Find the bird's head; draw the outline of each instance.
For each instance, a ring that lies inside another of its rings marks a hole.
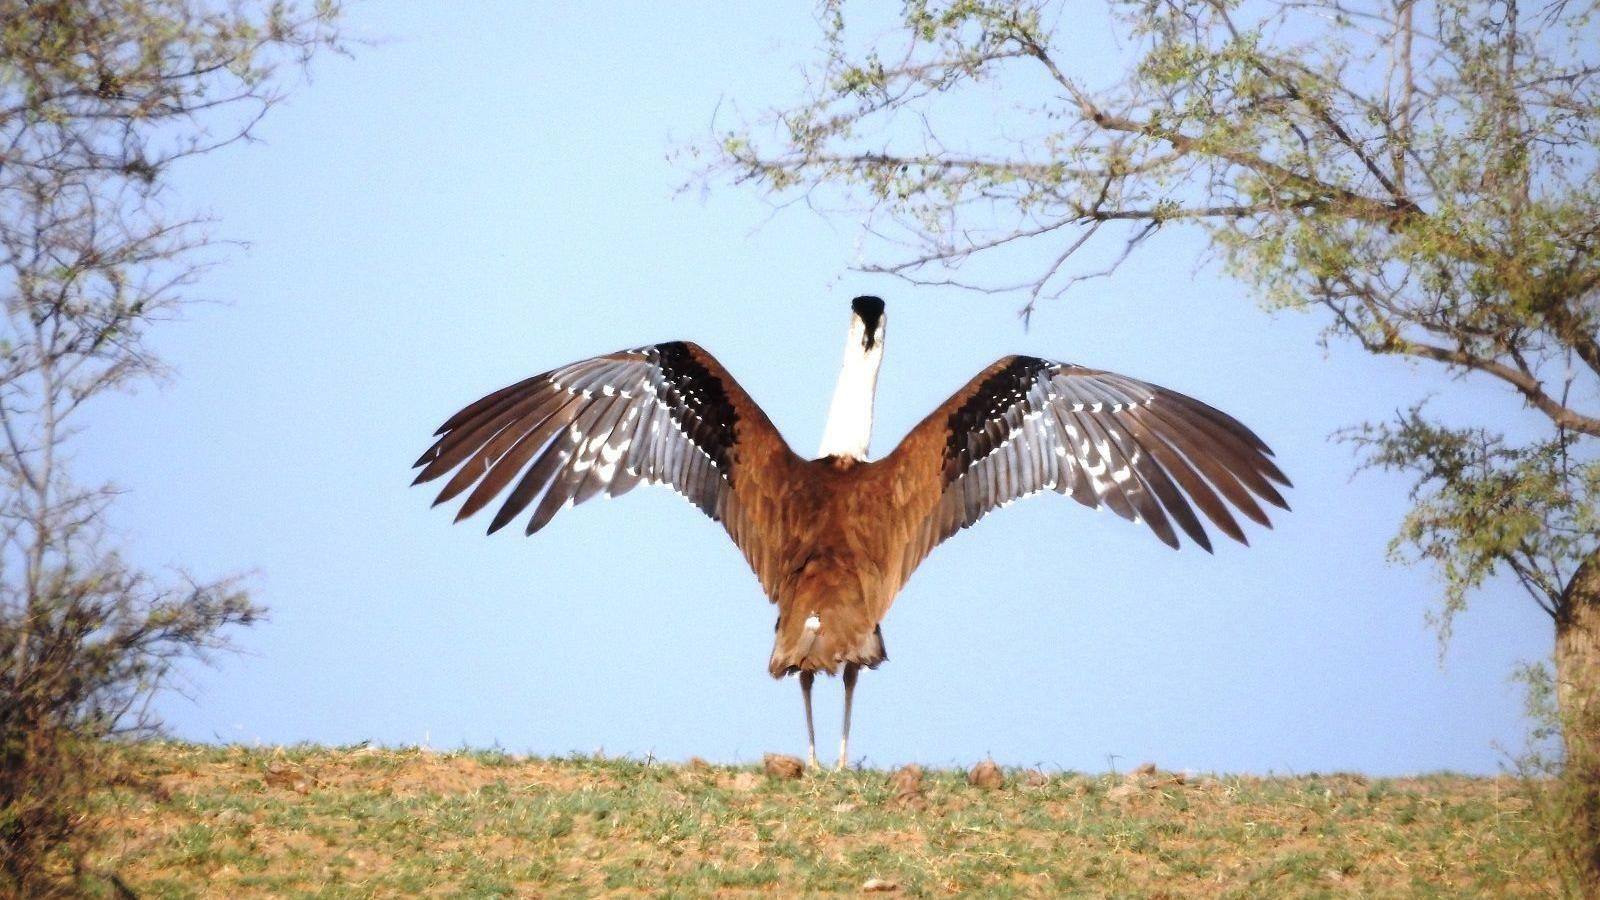
[[[875,296],[857,296],[851,302],[852,316],[850,331],[852,345],[860,347],[863,353],[881,355],[886,323],[884,300]]]

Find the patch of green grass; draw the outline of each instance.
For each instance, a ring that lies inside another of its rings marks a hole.
[[[962,893],[989,896],[1124,895],[1264,896],[1299,895],[1547,896],[1557,891],[1540,819],[1510,782],[1450,775],[1371,781],[1357,775],[1176,779],[1162,773],[1147,778],[1008,772],[1004,790],[971,788],[961,771],[928,771],[920,805],[896,806],[889,773],[866,771],[809,775],[800,781],[774,781],[748,767],[682,766],[591,756],[536,760],[495,750],[439,753],[416,749],[286,747],[261,749],[150,743],[119,748],[127,767],[149,781],[146,789],[120,787],[98,798],[97,809],[111,835],[94,868],[117,874],[142,895],[181,897],[245,893],[339,897],[428,894],[492,897],[534,894],[581,895],[608,891],[689,896],[720,892],[856,893],[869,877],[892,881],[907,895]]]

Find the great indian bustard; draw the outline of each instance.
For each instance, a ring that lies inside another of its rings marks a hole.
[[[884,350],[884,303],[874,296],[854,299],[844,359],[817,460],[803,460],[790,449],[762,410],[710,353],[690,342],[662,343],[579,361],[493,392],[456,413],[436,432],[437,440],[416,462],[418,484],[457,470],[434,501],[441,504],[472,488],[455,521],[473,515],[511,485],[488,530],[494,533],[538,500],[525,533],[541,530],[559,510],[602,493],[617,497],[641,483],[667,484],[725,527],[779,610],[769,672],[777,678],[798,672],[805,706],[809,763],[817,765],[810,693],[816,672],[843,673],[845,701],[838,767],[846,765],[853,693],[860,667],[874,668],[887,658],[879,626],[897,593],[930,549],[998,507],[1046,488],[1149,526],[1164,543],[1178,548],[1176,526],[1209,552],[1210,540],[1191,504],[1227,536],[1247,542],[1227,504],[1263,526],[1271,526],[1256,498],[1288,508],[1272,482],[1289,485],[1262,440],[1233,418],[1183,394],[1108,372],[1026,356],[1007,356],[982,371],[913,429],[885,459],[866,461],[877,377]]]

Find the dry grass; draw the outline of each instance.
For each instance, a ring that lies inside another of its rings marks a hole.
[[[1549,896],[1557,891],[1540,823],[1515,780],[1444,776],[1383,780],[1347,775],[1284,778],[1048,775],[1007,771],[1005,787],[990,792],[971,786],[961,771],[929,771],[914,802],[904,802],[888,773],[869,771],[772,781],[749,767],[683,766],[588,758],[530,759],[494,753],[435,753],[416,750],[222,747],[147,743],[122,750],[125,763],[142,774],[146,790],[119,789],[102,795],[97,810],[110,835],[92,865],[148,896],[316,895],[320,896],[830,893],[857,893],[870,878],[894,883],[900,894],[1219,896]]]

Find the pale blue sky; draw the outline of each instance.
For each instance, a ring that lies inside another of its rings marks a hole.
[[[518,4],[367,4],[351,9],[351,31],[381,41],[348,60],[329,58],[260,131],[265,141],[189,165],[173,199],[210,208],[225,235],[251,241],[203,285],[229,305],[203,306],[156,338],[180,374],[170,385],[102,403],[77,456],[84,470],[127,488],[116,509],[118,536],[137,560],[212,576],[246,569],[272,620],[238,637],[246,653],[192,673],[189,699],[161,705],[179,736],[218,741],[489,745],[540,753],[592,751],[731,761],[805,749],[798,685],[766,676],[773,610],[720,528],[659,487],[567,511],[531,540],[514,528],[485,539],[482,520],[454,527],[407,468],[445,416],[489,390],[580,357],[661,340],[691,338],[718,355],[805,455],[817,449],[852,295],[875,291],[888,300],[889,330],[873,449],[882,455],[925,413],[994,357],[1019,351],[1111,369],[1187,392],[1231,412],[1263,435],[1296,485],[1274,531],[1250,530],[1253,546],[1170,552],[1143,529],[1048,494],[1004,510],[934,552],[883,623],[891,661],[862,678],[851,750],[870,764],[997,762],[1094,770],[1151,759],[1168,768],[1235,771],[1493,772],[1526,731],[1512,666],[1548,654],[1551,625],[1512,585],[1493,585],[1462,618],[1443,662],[1424,617],[1437,591],[1430,572],[1385,564],[1385,545],[1406,505],[1400,479],[1353,472],[1350,449],[1328,442],[1330,432],[1440,390],[1447,407],[1510,409],[1500,390],[1316,345],[1315,317],[1261,313],[1240,287],[1197,265],[1197,241],[1169,234],[1111,280],[1088,283],[1021,329],[1008,300],[853,275],[858,225],[796,209],[779,212],[738,186],[674,196],[689,171],[669,151],[704,134],[719,101],[751,111],[794,97],[818,37],[807,4],[637,5],[626,17]],[[824,679],[817,695],[823,755],[838,738],[839,684]]]

